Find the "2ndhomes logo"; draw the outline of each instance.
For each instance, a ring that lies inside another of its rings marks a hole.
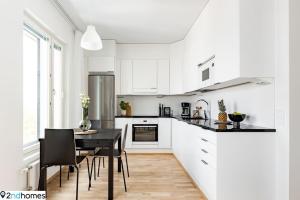
[[[0,194],[0,199],[9,199],[13,200],[17,199],[17,200],[21,199],[28,200],[42,199],[46,199],[46,195],[45,191],[1,191]]]

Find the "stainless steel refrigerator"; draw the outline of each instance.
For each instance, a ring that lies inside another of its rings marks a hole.
[[[90,98],[89,115],[89,119],[91,120],[93,129],[100,128],[114,128],[115,101],[115,79],[114,75],[108,74],[95,73],[88,76],[88,94]]]

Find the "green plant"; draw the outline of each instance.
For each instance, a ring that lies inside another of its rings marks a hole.
[[[225,112],[226,110],[225,103],[224,105],[224,100],[223,99],[219,101],[218,100],[218,104],[220,112]]]
[[[126,110],[128,107],[129,103],[124,101],[122,101],[121,100],[120,105],[121,110]]]

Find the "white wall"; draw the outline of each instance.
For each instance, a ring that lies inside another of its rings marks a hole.
[[[0,13],[0,23],[2,27],[0,42],[1,43],[0,50],[0,66],[1,70],[0,77],[0,91],[1,95],[0,102],[1,106],[0,119],[1,132],[0,133],[0,152],[2,156],[0,167],[0,182],[1,190],[16,190],[20,189],[19,179],[20,175],[19,171],[22,164],[22,104],[22,34],[23,12],[23,1],[15,0],[11,0],[9,1],[0,1],[1,12]]]
[[[299,0],[290,0],[290,49],[290,77],[289,81],[290,87],[290,140],[290,200],[296,200],[300,199],[300,192],[299,188],[300,182],[300,149],[299,144],[300,140],[299,127],[299,118],[300,108],[299,104],[300,100],[300,94],[299,90],[300,86],[300,82],[299,78],[300,72],[300,56],[299,58],[300,50],[300,15],[299,11],[300,7],[300,3]]]
[[[0,81],[0,87],[1,97],[0,102],[2,106],[0,117],[2,132],[1,130],[0,150],[3,160],[0,167],[0,184],[2,190],[19,190],[24,189],[22,177],[19,170],[24,167],[23,159],[22,110],[22,43],[24,10],[29,13],[50,32],[64,42],[65,46],[65,64],[66,74],[69,75],[70,65],[72,58],[72,54],[74,35],[72,26],[64,20],[60,14],[49,0],[26,0],[24,1],[12,0],[10,1],[0,1],[0,6],[2,9],[0,16],[1,23],[5,28],[0,37],[1,44],[0,51],[2,56],[0,60],[0,64],[2,71]],[[70,99],[70,93],[65,93],[65,100],[67,107]],[[65,125],[68,126],[68,109],[66,109],[66,118]],[[65,82],[69,83],[69,76],[66,76]],[[68,84],[65,91],[69,91]]]
[[[276,131],[277,141],[276,153],[277,155],[277,162],[276,166],[277,170],[276,179],[277,177],[277,184],[276,193],[277,200],[289,199],[289,161],[290,163],[289,154],[289,142],[290,138],[289,133],[289,70],[289,7],[289,1],[285,0],[276,0],[276,44],[275,48],[276,52],[276,56],[275,83],[276,87],[275,94],[275,120],[277,132]]]
[[[212,119],[217,119],[219,111],[217,101],[221,99],[224,99],[228,114],[236,111],[244,113],[248,115],[247,119],[243,123],[251,124],[271,128],[275,127],[274,109],[275,105],[275,85],[273,79],[266,79],[271,83],[268,85],[260,85],[252,84],[235,87],[207,93],[194,95],[195,96],[168,96],[160,98],[156,96],[127,96],[118,99],[118,102],[122,100],[128,101],[132,106],[132,115],[158,115],[158,107],[159,103],[163,103],[166,106],[171,106],[173,110],[174,115],[181,115],[181,102],[190,102],[192,105],[192,109],[195,109],[195,105],[196,101],[203,98],[209,102],[211,106]],[[205,110],[206,106],[205,104],[200,104]],[[120,114],[119,106],[118,108],[118,114]]]
[[[117,59],[169,59],[169,45],[167,44],[118,44],[117,47]]]

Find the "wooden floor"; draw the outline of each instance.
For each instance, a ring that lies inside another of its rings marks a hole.
[[[173,155],[164,154],[144,155],[133,154],[128,156],[130,176],[128,179],[126,175],[127,185],[127,194],[124,190],[122,175],[115,170],[115,176],[114,199],[119,200],[151,200],[155,199],[164,200],[206,200],[206,199],[202,192],[196,187],[194,185],[192,181],[182,168]],[[88,179],[86,162],[81,164],[79,180],[79,199],[107,199],[107,159],[105,169],[101,168],[100,175],[96,181],[92,180],[92,187],[90,191],[88,191]],[[55,177],[48,185],[48,199],[56,200],[75,199],[76,177],[76,173],[72,173],[69,182],[67,179],[67,174],[65,170],[62,179],[62,188],[59,187],[59,176]],[[117,166],[115,163],[115,169]]]

